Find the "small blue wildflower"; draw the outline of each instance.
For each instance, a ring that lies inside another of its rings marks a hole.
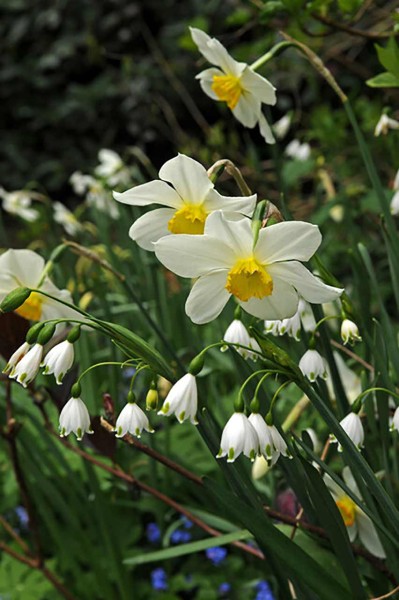
[[[263,580],[261,580],[256,584],[255,588],[257,592],[257,594],[255,598],[255,600],[275,600],[275,598],[272,592],[270,585],[267,581]]]
[[[225,595],[229,593],[231,589],[231,584],[227,582],[223,582],[225,583],[220,584],[218,591],[221,596]]]
[[[170,539],[173,544],[185,543],[191,540],[192,538],[191,534],[187,531],[185,530],[177,529],[171,534]]]
[[[18,519],[21,526],[25,528],[28,527],[29,521],[29,517],[27,512],[25,508],[21,505],[15,508],[15,513]]]
[[[161,537],[161,533],[159,528],[157,524],[154,522],[152,522],[147,525],[146,530],[146,534],[147,540],[151,543],[155,544],[160,541]]]
[[[227,555],[227,551],[226,548],[217,546],[215,547],[209,548],[205,550],[206,557],[216,566],[222,563],[225,559]]]
[[[183,516],[181,520],[183,525],[186,529],[190,529],[194,526],[193,525],[192,521],[187,518],[188,517]]]
[[[151,583],[154,590],[159,591],[164,591],[168,589],[167,576],[165,570],[161,568],[157,568],[151,572],[150,577],[151,575]]]

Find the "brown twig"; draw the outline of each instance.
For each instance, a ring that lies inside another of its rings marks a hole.
[[[394,594],[399,591],[399,586],[396,587],[388,593],[384,595],[377,597],[372,598],[371,600],[383,600],[390,597]]]
[[[30,549],[23,539],[16,532],[2,515],[0,515],[0,524],[21,548],[23,551],[25,555],[31,555],[31,553]]]
[[[367,369],[372,373],[374,372],[374,368],[371,364],[367,362],[362,358],[346,347],[334,340],[330,340],[331,344],[332,345],[359,363]]]
[[[387,38],[398,34],[398,32],[385,32],[367,31],[360,29],[352,27],[343,23],[341,23],[322,15],[314,13],[311,13],[312,17],[316,20],[334,29],[339,29],[337,30],[343,31],[351,35],[362,37],[364,38],[377,40],[383,38]]]

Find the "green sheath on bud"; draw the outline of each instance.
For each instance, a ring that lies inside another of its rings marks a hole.
[[[199,374],[202,369],[204,365],[204,357],[200,354],[198,355],[192,359],[188,368],[188,373],[189,373],[195,376]]]
[[[235,412],[240,412],[240,413],[244,412],[245,406],[242,396],[238,396],[235,400],[234,403],[234,408]]]
[[[26,341],[30,344],[31,344],[35,343],[40,332],[46,324],[42,322],[38,322],[29,329],[26,336]]]
[[[40,331],[37,337],[37,343],[44,346],[47,342],[48,343],[53,336],[55,332],[56,326],[53,322],[44,326]]]
[[[363,397],[361,396],[354,401],[351,407],[353,413],[358,414],[362,406],[363,401]]]
[[[136,401],[136,397],[134,392],[132,391],[134,390],[130,390],[128,393],[127,398],[127,402],[130,403],[134,404]]]
[[[69,343],[74,343],[79,339],[81,331],[81,329],[80,325],[75,325],[77,326],[72,327],[67,337],[67,341],[71,342]]]
[[[3,300],[0,305],[1,312],[5,313],[13,311],[17,309],[24,304],[24,303],[29,297],[31,293],[30,289],[26,287],[19,287],[8,294]]]
[[[267,425],[272,426],[273,424],[273,416],[271,412],[270,412],[265,416],[265,420],[267,424]]]
[[[79,382],[77,382],[72,386],[71,391],[71,396],[74,398],[79,398],[81,395],[81,386]]]
[[[251,402],[250,405],[250,409],[251,413],[259,413],[260,407],[259,399],[256,397],[254,397]]]

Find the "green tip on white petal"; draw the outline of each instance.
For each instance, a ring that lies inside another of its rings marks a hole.
[[[235,452],[234,448],[230,448],[228,452],[228,455],[227,462],[234,462],[235,458]]]
[[[177,417],[178,420],[181,425],[184,422],[185,418],[185,411],[182,411]]]

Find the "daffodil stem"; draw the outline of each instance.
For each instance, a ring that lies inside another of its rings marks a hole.
[[[250,68],[255,71],[256,70],[272,59],[277,55],[284,50],[288,48],[297,45],[293,42],[285,41],[277,44],[270,50],[250,65]]]
[[[233,162],[228,159],[222,159],[217,161],[208,169],[207,174],[209,178],[213,181],[225,170],[230,176],[232,176],[241,192],[244,196],[248,196],[252,195],[251,190],[245,181],[240,171]]]

